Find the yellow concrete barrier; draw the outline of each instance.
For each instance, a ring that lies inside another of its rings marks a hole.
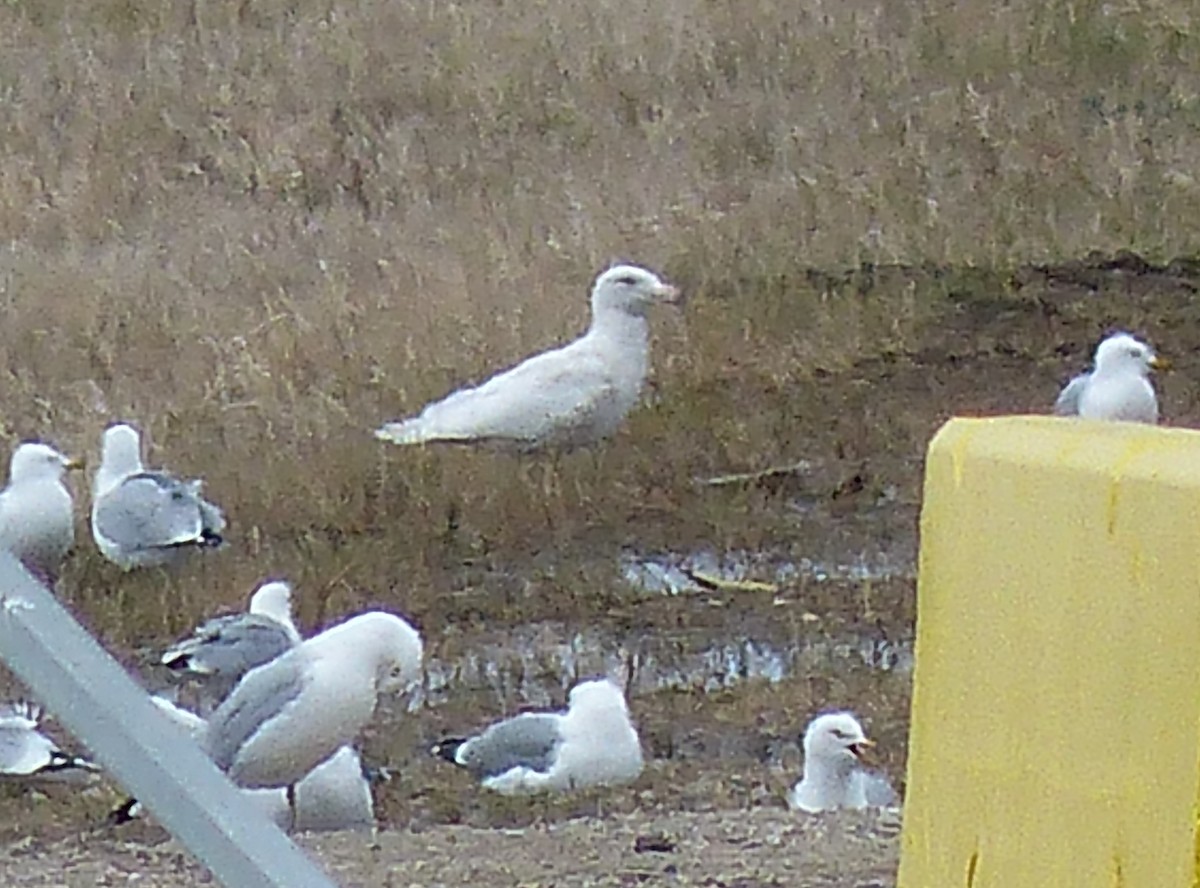
[[[953,420],[941,429],[929,448],[921,526],[916,669],[899,885],[903,888],[1065,888],[1193,888],[1200,883],[1197,819],[1200,802],[1200,432],[1036,417]]]

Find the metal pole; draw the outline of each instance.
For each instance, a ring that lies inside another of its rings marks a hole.
[[[333,882],[259,810],[252,806],[185,733],[157,710],[147,695],[50,594],[8,552],[0,552],[0,657],[106,769],[228,888],[336,888]]]

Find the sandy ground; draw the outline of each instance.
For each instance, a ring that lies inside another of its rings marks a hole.
[[[813,886],[817,888],[872,888],[893,885],[898,857],[899,817],[894,811],[798,816],[777,807],[748,810],[681,813],[645,813],[581,819],[507,830],[446,825],[424,830],[383,830],[374,837],[352,833],[302,836],[297,839],[341,886],[432,886],[451,885],[592,886],[670,885],[675,886]],[[103,831],[46,842],[33,839],[7,848],[0,857],[0,883],[9,886],[84,886],[153,885],[159,888],[212,884],[216,881],[173,840],[149,841],[143,836]]]

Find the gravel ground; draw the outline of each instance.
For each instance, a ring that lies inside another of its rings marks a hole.
[[[514,830],[443,826],[422,830],[388,830],[374,836],[339,833],[298,838],[340,886],[439,886],[443,885],[600,886],[660,885],[685,886],[813,886],[819,888],[878,888],[894,885],[899,845],[899,820],[896,812],[842,812],[819,816],[798,816],[777,807],[742,810],[649,814],[642,812],[603,818],[584,818]],[[141,835],[100,831],[47,842],[31,839],[0,850],[0,884],[11,886],[86,886],[153,885],[159,888],[212,884],[216,881],[175,842],[153,827],[145,827]]]

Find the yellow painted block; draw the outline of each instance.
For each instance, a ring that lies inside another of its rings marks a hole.
[[[928,451],[921,529],[916,667],[900,875],[900,888],[1065,888],[1194,888],[1198,883],[1197,813],[1200,808],[1200,432],[1044,417],[954,419],[939,431]]]

